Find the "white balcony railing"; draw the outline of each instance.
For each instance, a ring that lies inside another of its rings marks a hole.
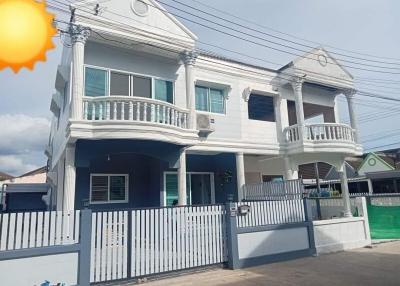
[[[304,140],[304,141],[331,142],[347,142],[356,143],[355,141],[354,130],[349,126],[344,124],[332,123],[324,123],[322,124],[308,124],[304,126],[303,132],[300,132],[300,126],[296,125],[290,126],[284,129],[284,137],[287,143],[291,143],[295,142],[300,141],[302,135]]]
[[[157,100],[139,97],[115,96],[111,96],[107,97],[84,97],[83,102],[83,120],[100,121],[119,121],[140,122],[144,122],[160,124],[178,127],[181,128],[188,129],[188,110],[179,108],[172,104]]]

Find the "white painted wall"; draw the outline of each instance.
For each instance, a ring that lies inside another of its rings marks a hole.
[[[16,259],[0,261],[0,284],[10,286],[27,286],[40,285],[46,280],[50,281],[52,286],[63,281],[68,285],[77,285],[78,263],[78,253],[71,253],[69,254],[65,254],[44,256]]]
[[[371,242],[368,224],[364,217],[356,217],[352,218],[341,218],[317,221],[313,221],[314,233],[314,237],[316,245],[317,253],[327,253],[363,247],[371,244]]]
[[[309,249],[308,233],[306,227],[299,227],[297,228],[292,228],[277,230],[264,231],[239,234],[238,237],[238,243],[239,259],[243,259],[263,256],[288,252]]]

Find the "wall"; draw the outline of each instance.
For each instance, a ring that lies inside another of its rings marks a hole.
[[[355,217],[353,218],[341,218],[317,221],[313,221],[314,231],[314,235],[317,253],[327,253],[363,247],[371,244],[368,224],[368,220],[363,217]]]
[[[310,247],[309,242],[307,227],[298,227],[296,228],[278,229],[266,231],[259,231],[255,232],[238,234],[238,239],[239,259],[244,259],[253,258],[296,251],[307,249]],[[292,240],[295,236],[296,240]]]
[[[78,265],[78,253],[69,253],[67,254],[62,254],[43,256],[25,258],[6,260],[0,261],[0,273],[1,285],[13,286],[32,285],[40,285],[46,280],[50,281],[52,286],[63,281],[68,285],[77,285]]]
[[[130,207],[160,207],[160,194],[164,189],[163,174],[167,171],[176,171],[172,163],[177,160],[181,146],[159,142],[151,141],[107,140],[96,141],[80,140],[76,146],[76,193],[75,200],[76,208],[80,209],[87,205],[90,195],[90,173],[129,174],[129,202],[114,204],[92,204],[91,209],[108,209]],[[236,163],[234,154],[225,153],[213,155],[201,155],[187,154],[187,172],[214,172],[214,178],[216,203],[223,203],[227,201],[228,195],[233,196],[233,200],[237,198]],[[223,182],[223,175],[227,170],[233,175],[228,182]]]

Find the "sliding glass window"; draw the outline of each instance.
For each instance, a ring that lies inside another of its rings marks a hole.
[[[158,79],[155,79],[154,83],[155,89],[155,99],[171,103],[173,103],[173,84],[171,81],[167,81]]]
[[[130,82],[129,84],[130,79],[130,75],[125,73],[122,73],[111,71],[110,82],[110,95],[113,96],[129,96],[130,94]]]
[[[108,71],[106,70],[99,69],[86,67],[85,72],[85,96],[92,97],[104,96],[108,95]]]

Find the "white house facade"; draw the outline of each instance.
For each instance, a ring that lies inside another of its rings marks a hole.
[[[209,204],[242,199],[244,184],[279,179],[296,179],[299,165],[315,162],[325,162],[334,166],[341,175],[344,196],[348,193],[344,161],[345,157],[363,154],[358,140],[354,97],[356,93],[351,75],[323,48],[317,48],[278,70],[272,70],[197,51],[196,36],[153,0],[118,0],[112,1],[89,1],[72,6],[72,16],[69,31],[72,46],[65,47],[57,73],[55,89],[50,108],[54,115],[49,143],[46,152],[49,158],[48,180],[54,185],[53,207],[60,210],[79,209],[86,207],[103,209],[119,207],[147,207]],[[337,96],[342,94],[347,97],[351,126],[339,122]]]

